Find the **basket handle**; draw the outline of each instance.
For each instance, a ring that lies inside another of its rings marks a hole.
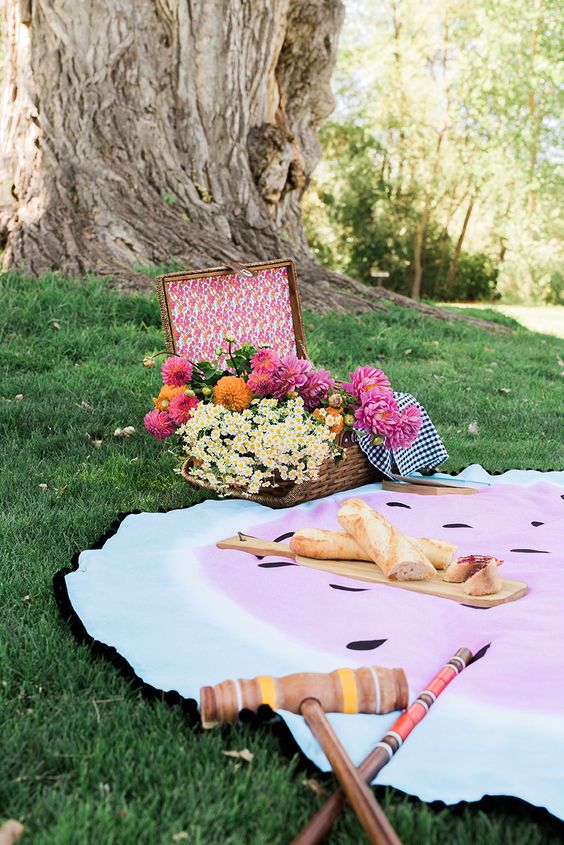
[[[240,263],[233,260],[228,261],[224,264],[238,276],[244,276],[250,278],[256,277],[256,273],[251,269],[246,267]]]

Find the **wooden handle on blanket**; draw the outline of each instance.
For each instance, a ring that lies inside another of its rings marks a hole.
[[[366,782],[370,783],[382,768],[387,765],[403,743],[415,727],[425,716],[429,709],[446,688],[451,681],[471,663],[473,656],[470,650],[463,647],[458,650],[399,718],[395,722],[364,760],[358,769],[359,776]],[[341,789],[336,791],[317,812],[290,845],[318,845],[329,833],[333,824],[341,812],[345,799],[345,790]]]
[[[200,691],[200,709],[203,728],[210,728],[219,723],[235,723],[242,708],[256,711],[261,704],[268,704],[274,709],[282,709],[299,714],[301,702],[307,697],[316,697],[325,712],[360,713],[385,713],[405,708],[408,700],[408,685],[404,669],[374,666],[355,669],[343,668],[326,674],[316,673],[298,673],[279,678],[263,676],[248,680],[226,680],[214,686],[203,686]]]
[[[314,698],[307,698],[300,704],[300,711],[304,717],[308,726],[322,747],[340,784],[341,788],[351,804],[371,843],[375,845],[401,845],[400,841],[387,819],[361,774],[355,767],[339,740],[327,718],[318,700]]]
[[[292,551],[289,545],[282,543],[269,541],[241,533],[221,541],[216,544],[216,548],[233,550],[246,552],[260,557],[273,556],[278,556],[295,560],[296,555]]]

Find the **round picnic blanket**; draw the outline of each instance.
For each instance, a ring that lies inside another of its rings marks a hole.
[[[460,646],[484,654],[450,684],[377,780],[428,801],[474,801],[486,794],[517,796],[564,819],[561,761],[564,757],[564,577],[564,474],[514,471],[491,477],[479,466],[471,466],[458,477],[485,482],[478,495],[427,496],[383,491],[378,483],[280,512],[248,501],[208,501],[189,509],[128,515],[101,548],[81,552],[76,570],[59,573],[56,580],[89,638],[116,649],[140,679],[158,689],[197,700],[200,687],[229,679],[380,664],[405,667],[412,701]],[[504,559],[502,577],[527,582],[528,593],[516,601],[485,609],[299,566],[281,557],[259,559],[241,552],[218,550],[215,543],[240,531],[272,541],[305,526],[337,528],[336,512],[342,499],[361,496],[407,534],[447,539],[459,545],[459,554],[486,553]],[[397,718],[397,712],[384,715],[330,714],[330,720],[355,763],[359,764]],[[279,711],[303,752],[322,770],[329,770],[328,762],[300,715]]]

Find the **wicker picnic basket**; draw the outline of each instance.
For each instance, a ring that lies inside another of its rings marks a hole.
[[[257,494],[248,494],[234,488],[228,496],[232,498],[245,498],[275,508],[284,508],[331,495],[337,492],[343,491],[381,480],[383,476],[370,462],[358,444],[352,441],[348,432],[340,443],[345,449],[345,458],[337,463],[331,458],[326,460],[322,466],[317,479],[297,484],[291,481],[282,481],[274,488],[269,487]],[[193,478],[190,473],[191,466],[190,461],[186,459],[181,470],[182,477],[191,485],[203,489],[212,489],[204,482]]]
[[[226,291],[239,282],[242,273],[260,280],[260,272],[281,270],[287,274],[288,291],[287,300],[288,314],[295,340],[296,354],[301,357],[306,357],[306,345],[294,262],[289,259],[278,259],[273,261],[209,268],[205,270],[165,274],[157,278],[157,290],[167,351],[174,354],[178,352],[176,322],[183,309],[177,300],[175,306],[170,300],[169,286],[187,285],[191,288],[197,282],[209,283],[210,278],[229,280]],[[230,495],[234,498],[246,498],[276,508],[287,507],[380,480],[383,476],[370,462],[354,439],[352,432],[343,432],[337,441],[345,450],[345,459],[336,463],[331,457],[323,464],[317,479],[297,484],[291,481],[280,481],[278,486],[266,488],[257,494],[248,494],[234,487]],[[203,489],[212,489],[206,483],[192,477],[190,460],[186,460],[182,466],[181,473],[184,479],[193,486]],[[184,310],[194,309],[194,299],[185,303]],[[226,324],[223,328],[223,333],[232,327]],[[254,292],[259,298],[262,289]],[[248,313],[253,314],[253,309],[249,308]]]

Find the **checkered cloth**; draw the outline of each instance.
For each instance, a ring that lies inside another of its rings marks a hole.
[[[357,439],[361,448],[373,465],[386,476],[391,479],[391,472],[399,472],[402,476],[419,469],[434,470],[448,458],[448,454],[438,433],[425,410],[411,394],[395,392],[395,397],[401,412],[408,404],[415,403],[421,411],[423,420],[421,430],[415,443],[408,449],[388,450],[381,446],[370,445],[373,438],[369,433],[357,433]]]

